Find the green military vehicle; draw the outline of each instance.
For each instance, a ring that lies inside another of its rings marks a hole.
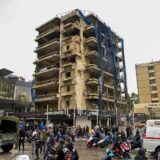
[[[18,144],[18,132],[19,118],[18,118],[14,116],[0,116],[0,146],[4,152],[8,152],[12,149],[14,144]]]

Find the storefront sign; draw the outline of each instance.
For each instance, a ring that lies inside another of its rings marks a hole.
[[[58,111],[48,112],[48,115],[62,115],[66,113],[62,110]],[[47,113],[44,114],[47,115]]]
[[[160,107],[160,103],[149,103],[148,106],[148,108],[152,108],[153,106],[153,108]]]

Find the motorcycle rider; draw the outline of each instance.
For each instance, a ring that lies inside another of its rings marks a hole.
[[[95,133],[94,136],[96,144],[98,141],[99,140],[102,138],[102,133],[100,131],[99,127],[97,125],[94,129]]]
[[[135,160],[147,160],[147,158],[145,154],[146,150],[143,148],[141,148],[140,150],[139,148],[138,155],[136,155]]]

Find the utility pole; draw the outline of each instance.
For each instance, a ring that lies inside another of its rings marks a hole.
[[[99,126],[99,109],[97,107],[97,126]]]
[[[48,103],[47,105],[47,115],[46,120],[46,124],[48,124]]]

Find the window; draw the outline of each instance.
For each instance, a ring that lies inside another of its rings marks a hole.
[[[153,79],[151,81],[150,79],[150,84],[153,84],[157,82],[155,81],[157,80]]]
[[[153,103],[158,103],[160,101],[150,101]]]
[[[151,73],[149,73],[149,77],[154,77],[155,75],[155,73],[153,72]]]
[[[151,93],[151,98],[158,98],[158,94],[156,93],[152,94]]]
[[[150,66],[149,65],[148,70],[154,70],[154,66]]]
[[[70,92],[70,86],[67,86],[67,92]]]
[[[65,102],[65,106],[68,107],[70,106],[70,101],[68,100],[66,101]]]
[[[157,90],[157,86],[152,86],[151,89],[152,91]]]
[[[66,72],[65,75],[65,77],[71,77],[71,72]]]
[[[68,44],[66,47],[67,51],[68,51],[70,47],[69,46]]]

